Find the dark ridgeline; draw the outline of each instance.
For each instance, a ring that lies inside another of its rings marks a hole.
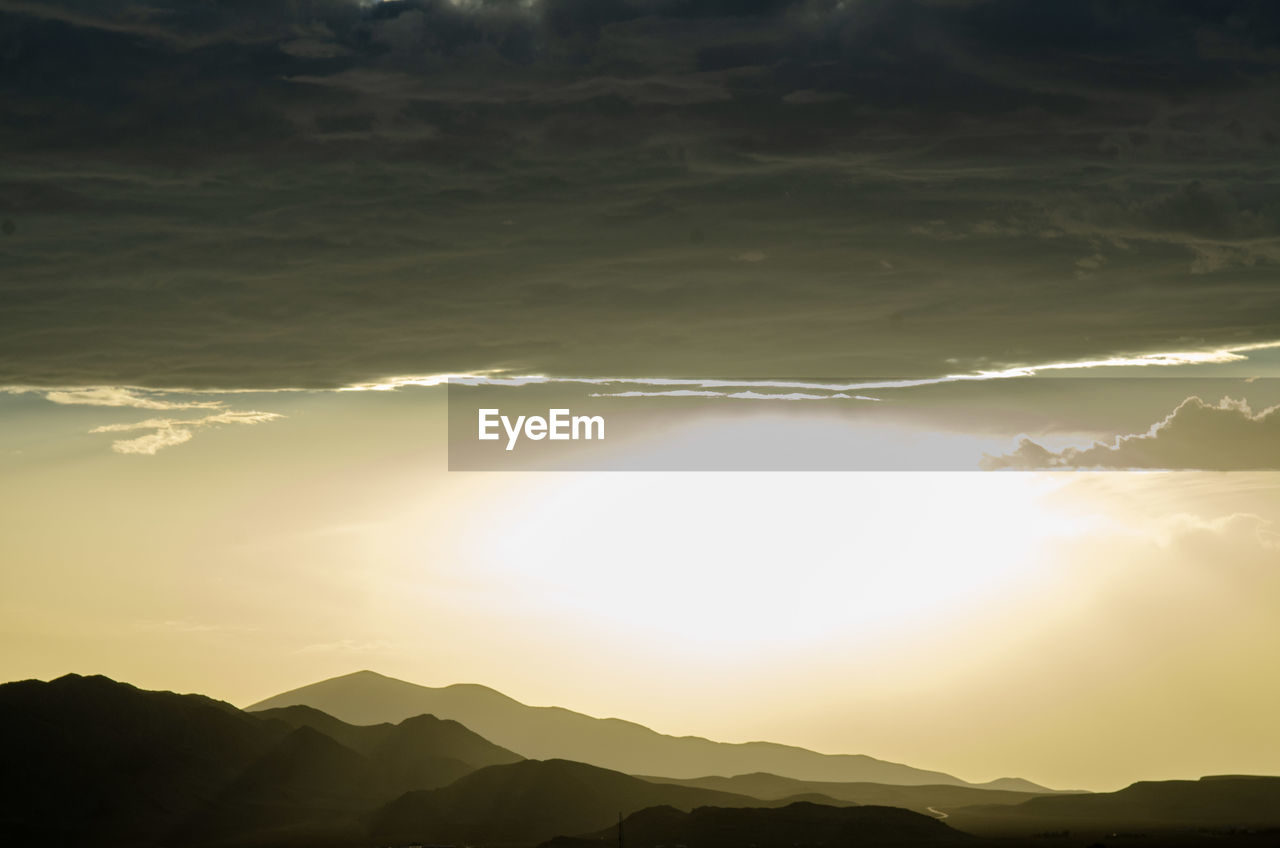
[[[286,732],[220,702],[199,696],[146,692],[99,677],[71,676],[48,683],[25,681],[0,686],[0,821],[3,825],[0,842],[13,845],[64,845],[90,839],[104,845],[155,845],[218,796],[219,792],[280,742]]]
[[[204,696],[145,691],[101,677],[67,676],[51,682],[27,681],[0,685],[0,844],[82,844],[137,846],[168,844],[241,844],[247,835],[271,833],[271,845],[317,838],[342,845],[363,831],[359,816],[409,791],[438,787],[482,767],[518,761],[519,755],[489,743],[457,723],[423,715],[392,726],[352,727],[315,711],[300,709],[255,716]],[[244,844],[262,842],[258,835]]]
[[[691,848],[795,848],[799,846],[917,846],[972,845],[978,840],[947,826],[935,818],[897,808],[874,806],[840,808],[800,802],[777,808],[727,808],[707,806],[685,812],[670,806],[651,807],[627,817],[621,824],[625,837],[624,848],[652,848],[681,845]],[[563,837],[550,841],[545,848],[581,848],[604,845],[617,836],[618,828],[588,837]]]
[[[1026,791],[968,786],[936,785],[897,785],[869,782],[803,781],[767,773],[753,773],[729,777],[715,776],[687,779],[663,777],[645,777],[651,780],[737,793],[764,799],[798,798],[812,794],[847,803],[898,807],[925,813],[932,808],[952,808],[975,804],[1015,804],[1049,793],[1050,790]],[[1007,779],[994,784],[1035,786],[1029,782]]]
[[[296,706],[256,713],[259,717],[282,721],[290,726],[310,728],[370,758],[376,765],[383,777],[394,785],[426,789],[444,786],[480,767],[516,762],[523,758],[507,750],[494,745],[457,722],[428,715],[420,715],[404,719],[399,724],[349,725],[310,707]]]
[[[690,848],[845,846],[897,848],[951,845],[1085,845],[1119,832],[1134,846],[1275,845],[1280,837],[1280,778],[1229,777],[1136,784],[1117,793],[1040,795],[960,786],[895,786],[797,781],[765,773],[682,781],[637,777],[578,762],[527,760],[453,721],[420,714],[396,724],[352,725],[312,708],[296,706],[248,713],[207,697],[145,691],[101,677],[67,676],[51,682],[27,681],[0,685],[0,845],[78,846],[88,844],[113,848],[367,848],[374,845],[433,844],[530,846],[546,842],[559,847],[616,844],[624,833],[626,848],[684,845]],[[890,798],[916,810],[858,802]]]
[[[786,803],[700,788],[657,783],[581,763],[529,761],[480,737],[457,722],[420,714],[396,724],[353,726],[309,707],[294,706],[251,714],[203,696],[145,691],[101,677],[67,676],[51,682],[26,681],[0,686],[0,844],[137,846],[362,845],[370,841],[482,842],[491,839],[530,845],[562,834],[596,832],[619,815],[659,804],[688,809],[705,804],[753,806]]]
[[[456,719],[496,743],[536,759],[568,759],[630,773],[696,778],[706,775],[768,772],[804,780],[873,782],[900,785],[972,785],[949,774],[888,762],[863,755],[827,755],[796,747],[766,742],[728,744],[697,737],[672,737],[635,723],[614,718],[599,719],[558,707],[530,707],[488,687],[466,684],[436,688],[417,685],[364,670],[282,693],[246,708],[251,711],[304,704],[351,723],[393,722],[424,713]],[[1015,781],[1017,788],[1047,791],[1026,781]],[[773,797],[815,791],[799,788]]]
[[[437,790],[409,793],[382,808],[372,821],[370,834],[381,843],[410,842],[419,839],[435,842],[475,842],[510,843],[543,841],[559,835],[597,831],[620,813],[627,815],[653,806],[668,806],[686,811],[705,805],[740,807],[775,807],[791,803],[794,799],[765,800],[740,794],[655,782],[578,762],[562,760],[529,760],[479,770]],[[816,795],[821,803],[844,806],[848,803]]]
[[[1193,780],[1142,781],[1116,792],[1038,797],[1012,806],[973,805],[953,810],[947,822],[969,832],[1000,836],[1067,831],[1081,833],[1162,833],[1184,831],[1228,832],[1239,831],[1273,831],[1274,844],[1280,845],[1280,777],[1254,776],[1214,776]]]

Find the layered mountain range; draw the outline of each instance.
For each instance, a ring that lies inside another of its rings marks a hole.
[[[390,721],[347,722],[312,703],[280,703],[298,698],[294,692],[245,711],[205,696],[146,691],[102,677],[67,676],[48,682],[29,680],[0,686],[0,844],[210,848],[360,848],[377,845],[605,845],[652,846],[681,844],[693,848],[757,845],[896,846],[1040,844],[1046,831],[1078,835],[1130,832],[1129,844],[1159,846],[1238,840],[1262,846],[1280,829],[1280,778],[1238,777],[1139,783],[1115,793],[1050,793],[970,786],[957,781],[935,783],[807,780],[763,772],[689,778],[642,776],[564,758],[535,759],[453,718],[421,713]],[[449,687],[488,703],[509,703],[508,711],[595,729],[607,742],[609,730],[649,734],[675,751],[743,752],[821,764],[821,754],[765,744],[719,748],[707,740],[672,739],[623,721],[594,719],[564,710],[526,707],[482,687]],[[353,699],[352,679],[403,694],[412,685],[364,674],[319,684],[319,692],[343,691]],[[355,700],[344,705],[367,719],[405,705]],[[892,765],[912,781],[918,770]],[[836,758],[845,767],[863,758]]]
[[[765,772],[808,781],[854,781],[909,785],[975,786],[947,773],[926,770],[862,755],[830,755],[770,742],[724,743],[693,736],[677,737],[661,734],[641,725],[616,718],[596,718],[559,707],[531,707],[487,687],[467,683],[437,688],[416,685],[365,670],[283,693],[247,707],[250,712],[305,703],[352,724],[395,722],[422,713],[458,720],[491,741],[535,759],[564,758],[634,774],[657,774],[678,778]],[[1046,792],[1046,788],[1022,779],[1005,778],[982,787],[1029,792]]]

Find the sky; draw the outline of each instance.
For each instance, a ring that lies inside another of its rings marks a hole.
[[[900,761],[980,781],[1014,774],[1054,786],[1108,789],[1141,779],[1280,772],[1273,656],[1280,643],[1280,209],[1278,191],[1280,12],[1272,2],[1029,3],[1012,0],[471,0],[460,2],[0,0],[0,628],[0,680],[100,672],[143,686],[205,693],[240,704],[363,667],[428,685],[482,682],[517,698],[729,741],[761,738]],[[473,471],[468,421],[478,397],[511,407],[607,409],[611,439],[550,454],[496,453]]]

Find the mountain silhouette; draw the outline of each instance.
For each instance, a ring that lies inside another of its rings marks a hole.
[[[246,708],[253,712],[304,704],[356,725],[395,722],[423,713],[457,720],[486,739],[531,759],[569,759],[631,774],[659,774],[679,778],[693,778],[705,775],[768,772],[802,780],[871,782],[904,785],[971,785],[949,774],[923,770],[862,755],[827,755],[801,748],[766,742],[723,743],[692,736],[677,737],[661,734],[639,724],[614,718],[596,718],[558,707],[531,707],[481,685],[460,684],[439,688],[421,686],[363,670],[286,692]]]
[[[0,822],[6,844],[69,844],[88,834],[103,844],[146,845],[158,842],[269,751],[283,736],[276,728],[225,703],[200,696],[145,691],[104,678],[69,675],[50,682],[25,681],[0,685]]]
[[[281,722],[291,728],[309,727],[360,753],[367,754],[381,745],[394,734],[395,724],[387,723],[368,725],[355,725],[344,722],[317,709],[303,706],[256,711],[255,716],[264,720]]]
[[[216,798],[202,807],[166,836],[176,844],[253,844],[263,842],[267,834],[275,844],[316,839],[335,832],[358,833],[360,815],[384,801],[392,791],[379,781],[366,758],[308,726],[292,731],[217,794]]]
[[[865,782],[841,782],[801,781],[768,773],[754,773],[727,777],[713,776],[689,779],[676,779],[660,777],[644,777],[648,780],[735,793],[767,800],[798,798],[810,793],[848,803],[898,807],[924,813],[933,809],[979,804],[1001,805],[1021,803],[1050,790],[1042,790],[1036,793],[999,790],[964,786],[934,785],[906,786]]]
[[[87,839],[108,846],[277,844],[328,841],[363,827],[363,815],[406,792],[442,786],[483,766],[518,761],[519,756],[489,743],[458,723],[421,715],[392,726],[354,727],[309,709],[252,715],[203,696],[146,691],[105,678],[69,675],[50,682],[23,681],[0,686],[0,844],[78,845]]]
[[[522,759],[519,755],[491,743],[458,722],[424,714],[408,718],[398,724],[387,723],[363,726],[350,725],[313,708],[298,706],[258,712],[258,716],[283,722],[292,727],[309,727],[368,757],[382,781],[403,791],[440,787],[480,767],[516,762]]]
[[[1280,828],[1280,777],[1222,776],[1194,780],[1144,781],[1112,793],[1042,796],[1011,806],[970,806],[949,810],[948,823],[969,832],[995,836],[1020,835],[1058,831],[1085,832],[1150,832],[1199,829],[1260,830]]]
[[[699,788],[654,783],[617,772],[582,763],[563,760],[530,760],[478,770],[443,788],[409,793],[383,807],[372,818],[370,833],[377,842],[460,843],[496,842],[537,843],[559,835],[594,832],[617,820],[619,813],[628,814],[651,806],[666,805],[684,810],[703,805],[736,806],[761,806],[769,803],[755,798]]]
[[[1223,776],[1192,781],[1142,782],[1115,793],[1039,795],[945,784],[904,786],[857,782],[802,781],[767,773],[690,779],[644,778],[565,759],[527,760],[453,720],[417,714],[395,724],[353,725],[311,707],[297,706],[249,713],[205,696],[146,691],[102,677],[66,676],[49,682],[23,681],[0,687],[0,845],[80,846],[87,844],[109,848],[350,848],[413,843],[528,846],[552,840],[562,848],[615,843],[618,814],[629,815],[627,848],[664,845],[713,848],[733,846],[926,846],[956,843],[1010,847],[1045,844],[1043,834],[1062,833],[1104,844],[1119,832],[1134,846],[1269,845],[1280,831],[1280,777]]]
[[[1054,790],[1023,778],[1011,777],[1004,777],[981,783],[971,783],[970,785],[978,788],[990,790],[1039,794],[1065,792],[1079,794],[1081,790]]]
[[[806,803],[795,803],[781,808],[757,809],[702,807],[687,812],[668,806],[649,808],[629,816],[621,823],[627,848],[655,848],[679,845],[689,848],[738,848],[749,845],[758,848],[799,848],[803,846],[839,846],[920,848],[935,845],[968,845],[976,840],[933,818],[898,808],[878,806],[836,808]],[[587,838],[557,838],[547,843],[543,848],[579,848],[617,842],[617,825]]]

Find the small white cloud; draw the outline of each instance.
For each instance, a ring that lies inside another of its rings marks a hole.
[[[193,435],[191,430],[167,427],[150,434],[132,439],[124,440],[118,440],[113,443],[113,450],[118,453],[125,454],[154,455],[161,449],[181,444],[191,439]]]
[[[139,430],[153,430],[149,434],[130,439],[124,439],[113,442],[112,448],[117,453],[139,455],[154,455],[162,449],[187,442],[193,437],[196,428],[226,424],[253,424],[266,423],[284,417],[277,413],[254,411],[226,411],[196,419],[153,418],[137,422],[103,425],[93,429],[90,433],[129,432]]]

